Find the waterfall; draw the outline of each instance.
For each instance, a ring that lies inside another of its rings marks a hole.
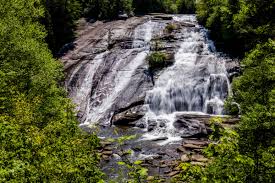
[[[88,100],[85,112],[86,116],[84,120],[83,125],[88,125],[102,121],[107,125],[108,125],[110,117],[111,117],[112,107],[115,103],[116,99],[123,94],[123,90],[128,86],[132,76],[135,72],[139,66],[143,64],[149,52],[150,48],[150,42],[152,38],[153,32],[154,27],[156,23],[151,21],[148,21],[136,27],[133,33],[133,41],[131,49],[119,49],[121,50],[114,49],[110,52],[107,51],[103,53],[96,56],[93,60],[90,69],[89,67],[85,68],[88,70],[83,83],[78,89],[74,98],[75,103],[79,103],[79,96],[86,98],[83,100]],[[94,72],[101,68],[96,67],[100,64],[107,64],[111,62],[111,68],[108,72],[104,74],[104,80],[100,82],[96,88],[96,90],[91,93],[91,88],[93,88],[93,82]],[[84,97],[90,94],[90,97]]]
[[[223,107],[224,102],[230,91],[230,83],[228,78],[228,74],[226,70],[225,63],[226,59],[219,55],[215,50],[213,43],[208,39],[207,30],[200,26],[198,24],[194,15],[174,16],[174,21],[192,24],[195,26],[187,26],[181,30],[181,43],[175,55],[175,63],[170,67],[162,71],[160,75],[156,81],[153,89],[147,92],[146,101],[149,107],[146,117],[149,124],[153,120],[159,123],[165,121],[165,127],[157,127],[154,131],[147,134],[147,137],[164,136],[168,136],[173,137],[177,136],[177,131],[173,125],[173,122],[176,114],[180,112],[199,113],[220,115],[224,113]]]

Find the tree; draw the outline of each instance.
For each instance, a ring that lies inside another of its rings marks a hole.
[[[63,89],[58,86],[58,83],[62,77],[62,68],[60,63],[52,57],[44,40],[46,34],[43,27],[38,23],[43,15],[43,5],[40,1],[34,0],[0,0],[0,13],[1,17],[0,24],[0,56],[1,60],[0,67],[0,129],[1,133],[0,138],[0,182],[97,182],[101,180],[102,174],[97,166],[99,158],[96,151],[99,141],[95,135],[90,135],[86,134],[80,130],[70,100],[66,98],[66,94]]]
[[[50,49],[52,50],[52,53],[56,55],[62,47],[63,46],[67,43],[69,43],[73,40],[74,36],[74,31],[76,26],[75,22],[81,17],[82,13],[81,14],[82,8],[80,0],[43,0],[43,4],[45,8],[45,15],[41,22],[45,27],[48,33],[46,39]]]

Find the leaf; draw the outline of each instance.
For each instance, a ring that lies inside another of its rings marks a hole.
[[[148,169],[146,168],[142,168],[137,172],[141,175],[140,176],[144,177],[148,175]]]
[[[116,163],[119,165],[126,165],[126,163],[121,161]]]
[[[140,160],[138,160],[134,162],[135,165],[139,165],[144,162]]]

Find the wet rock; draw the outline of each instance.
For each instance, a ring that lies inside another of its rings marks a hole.
[[[169,15],[161,14],[157,14],[152,17],[152,18],[156,20],[172,20],[173,18],[173,16]]]
[[[146,129],[146,125],[142,123],[138,124],[137,123],[136,127],[144,129],[145,127]]]
[[[162,127],[166,127],[166,126],[165,122],[160,122],[159,125],[159,127],[164,128]]]
[[[157,154],[162,156],[166,155],[166,152],[158,152]]]
[[[188,22],[181,22],[180,24],[185,27],[195,27],[196,25],[192,23]]]
[[[118,114],[115,114],[112,119],[112,124],[116,125],[131,126],[136,126],[135,122],[136,122],[144,116],[144,112],[142,110],[142,105],[138,106],[136,106]]]
[[[226,66],[227,71],[229,74],[229,79],[231,83],[234,80],[232,79],[240,75],[241,73],[240,61],[236,59],[228,59],[226,62],[225,66]]]
[[[140,147],[133,147],[132,149],[135,151],[142,151],[142,148]]]
[[[153,120],[148,120],[148,125],[147,129],[149,132],[154,130],[157,126],[157,122]]]
[[[168,139],[168,137],[160,137],[158,138],[157,138],[150,140],[155,142],[158,141],[163,141]]]
[[[190,160],[190,159],[187,154],[185,154],[181,156],[181,161],[184,162],[189,162]]]
[[[174,127],[179,130],[183,131],[185,133],[181,136],[184,138],[185,137],[204,137],[208,135],[207,130],[207,129],[204,123],[203,123],[198,120],[194,119],[190,119],[178,118],[173,124]]]

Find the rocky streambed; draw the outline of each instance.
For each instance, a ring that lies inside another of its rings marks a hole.
[[[208,160],[202,156],[201,150],[209,143],[208,136],[211,132],[209,125],[210,118],[217,115],[223,118],[225,127],[233,127],[239,119],[237,118],[226,116],[223,107],[224,100],[231,92],[230,83],[233,77],[239,73],[239,65],[237,60],[233,60],[221,54],[216,52],[213,42],[208,38],[206,30],[198,24],[194,15],[165,15],[156,14],[139,17],[133,17],[126,20],[121,20],[106,22],[98,21],[94,22],[80,21],[76,40],[72,43],[65,45],[61,59],[64,65],[66,76],[65,85],[70,96],[76,105],[80,126],[87,131],[98,131],[98,135],[102,138],[102,146],[100,150],[102,157],[102,167],[111,180],[117,176],[117,162],[126,158],[132,160],[143,160],[143,166],[148,167],[150,175],[159,175],[165,178],[172,177],[179,173],[178,164],[184,161],[204,165]],[[147,56],[156,51],[165,53],[170,66],[153,72],[149,68]],[[132,136],[136,137],[121,144],[116,143],[111,139],[118,139],[124,136]]]

